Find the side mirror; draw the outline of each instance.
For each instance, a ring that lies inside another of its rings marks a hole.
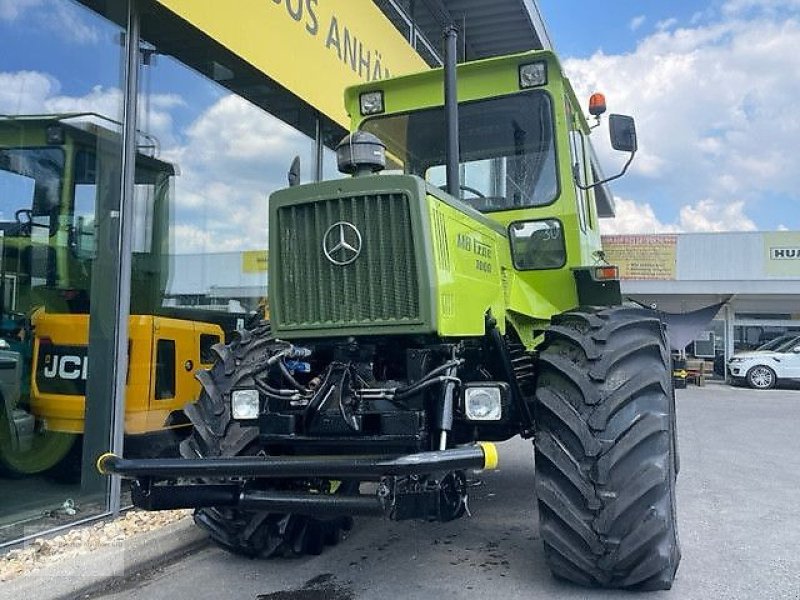
[[[795,346],[792,350],[793,353],[800,353],[800,346]]]
[[[625,175],[629,167],[632,162],[638,148],[634,119],[629,116],[613,114],[609,116],[609,129],[612,147],[616,150],[631,153],[620,174],[586,185],[581,183],[577,174],[573,174],[573,179],[575,184],[579,189],[586,190],[602,185],[620,178]]]
[[[629,116],[613,114],[609,116],[609,129],[612,148],[619,151],[635,153],[638,148],[636,132],[634,119]]]
[[[301,173],[300,168],[300,156],[295,156],[291,164],[290,168],[288,172],[288,183],[291,188],[300,184],[300,177]]]

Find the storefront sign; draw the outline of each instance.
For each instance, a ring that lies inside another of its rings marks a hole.
[[[260,70],[274,80],[343,126],[349,125],[343,102],[343,91],[346,86],[427,69],[427,65],[372,1],[334,0],[238,0],[231,2],[216,0],[156,0],[166,7]]]
[[[256,250],[254,251],[246,251],[242,252],[242,273],[264,273],[268,271],[268,252],[265,250]]]
[[[618,266],[621,279],[635,280],[674,280],[676,276],[676,257],[677,235],[613,235],[602,237],[602,243],[606,258],[609,263]]]
[[[765,271],[768,276],[791,276],[800,277],[800,232],[774,232],[763,234],[764,248]]]

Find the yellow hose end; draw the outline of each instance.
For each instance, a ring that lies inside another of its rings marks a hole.
[[[484,470],[493,470],[497,468],[499,460],[498,452],[495,444],[490,442],[478,442],[479,446],[482,448],[484,455]]]
[[[110,475],[110,472],[106,470],[104,465],[106,461],[112,458],[116,458],[116,454],[108,452],[99,456],[96,462],[96,468],[98,472],[102,475]]]

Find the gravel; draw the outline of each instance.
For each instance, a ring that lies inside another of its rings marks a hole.
[[[24,575],[77,556],[87,554],[101,548],[120,544],[130,539],[191,517],[191,510],[181,510],[157,512],[130,510],[115,519],[73,529],[64,534],[51,537],[39,537],[25,543],[22,547],[11,550],[0,558],[0,582],[7,582]]]

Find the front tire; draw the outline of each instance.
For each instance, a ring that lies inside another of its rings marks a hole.
[[[764,365],[757,365],[748,370],[746,377],[747,384],[752,388],[764,390],[774,388],[777,382],[777,375],[773,369]]]
[[[223,457],[255,454],[258,450],[258,427],[244,426],[230,417],[230,390],[235,386],[254,387],[253,378],[265,368],[271,338],[269,325],[262,321],[249,331],[242,331],[230,345],[219,344],[213,348],[218,359],[211,370],[199,372],[197,376],[203,386],[199,400],[186,408],[186,414],[194,426],[194,432],[180,444],[181,455],[186,458]],[[327,545],[338,543],[352,526],[352,518],[321,520],[299,515],[220,508],[198,508],[193,516],[196,524],[205,530],[216,544],[233,553],[254,557],[319,555]],[[350,491],[347,486],[340,486],[339,490]]]
[[[675,483],[678,469],[670,359],[662,324],[654,312],[640,308],[616,307],[597,311],[577,310],[555,317],[540,351],[535,406],[536,433],[535,438],[536,483],[540,525],[547,563],[555,576],[587,586],[644,590],[670,589],[680,560],[675,508]]]

